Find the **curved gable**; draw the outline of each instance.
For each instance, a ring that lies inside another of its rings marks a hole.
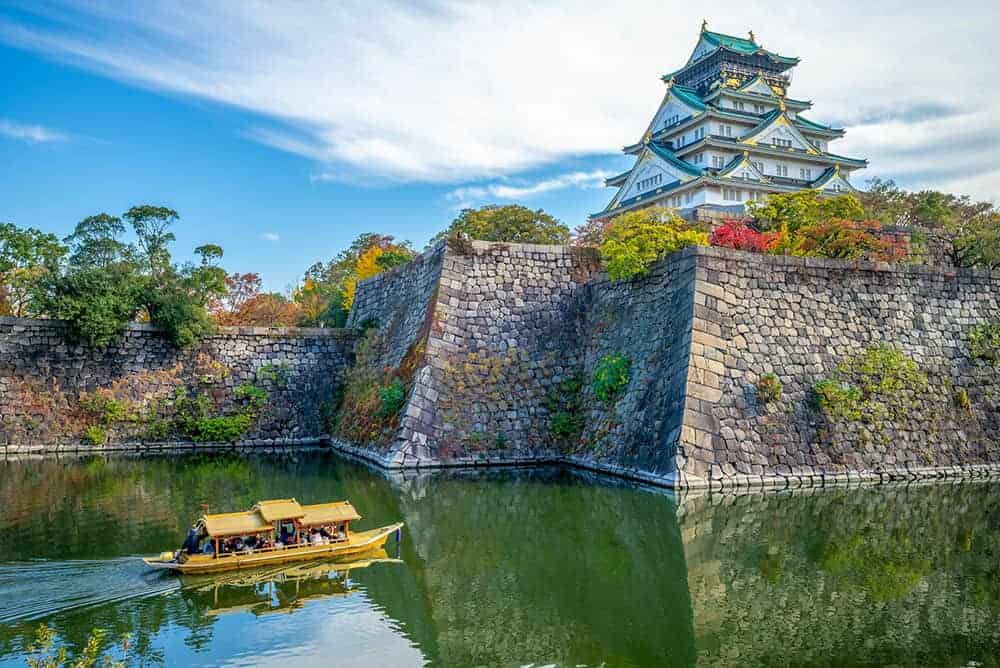
[[[766,81],[759,75],[757,75],[738,88],[737,91],[747,93],[775,98],[777,100],[778,96]]]
[[[750,145],[763,145],[776,146],[780,148],[793,148],[805,151],[812,154],[819,154],[816,149],[795,126],[793,122],[784,111],[773,113],[747,135],[741,139],[742,143]]]

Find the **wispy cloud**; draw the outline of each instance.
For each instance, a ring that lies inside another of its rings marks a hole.
[[[481,203],[490,200],[527,200],[535,196],[569,188],[603,188],[604,180],[613,174],[605,170],[595,170],[588,172],[577,171],[539,180],[533,183],[521,182],[501,182],[482,185],[466,186],[457,188],[446,194],[446,198],[455,203],[461,208]]]
[[[260,235],[262,239],[272,243],[276,243],[280,242],[280,236],[278,233],[270,232],[265,232]]]
[[[26,124],[4,119],[0,119],[0,135],[10,138],[31,143],[47,143],[64,141],[68,139],[68,135],[36,124]]]
[[[112,0],[54,0],[27,8],[39,15],[30,23],[0,18],[0,40],[155,90],[197,97],[257,112],[261,126],[242,130],[256,141],[317,161],[315,181],[346,174],[449,183],[496,179],[571,157],[613,152],[638,139],[663,93],[658,76],[687,60],[705,9],[700,4],[634,0],[625,7],[599,0],[513,0],[503,3],[468,3],[451,0],[315,3],[290,6],[254,0],[237,3],[136,1],[125,6]],[[873,173],[892,175],[938,169],[937,183],[951,182],[969,170],[955,150],[947,162],[939,162],[941,151],[979,131],[982,154],[1000,152],[1000,88],[985,83],[995,79],[995,6],[978,0],[917,4],[904,0],[885,0],[874,13],[868,0],[785,7],[763,0],[718,3],[710,27],[739,34],[752,27],[766,48],[802,58],[791,93],[817,104],[810,117],[848,126],[848,142],[834,144],[835,151],[870,157]],[[955,107],[976,114],[977,128],[961,127]],[[1000,180],[983,177],[979,170],[978,189],[1000,191]]]

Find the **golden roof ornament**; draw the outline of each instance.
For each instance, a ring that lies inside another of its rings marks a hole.
[[[708,26],[707,19],[703,19],[703,24],[702,22],[701,30],[702,32],[706,31]]]
[[[787,106],[784,97],[779,98],[779,109],[783,112],[787,111]]]
[[[755,37],[753,31],[751,30],[753,29],[749,30],[749,38],[751,42],[756,42]]]

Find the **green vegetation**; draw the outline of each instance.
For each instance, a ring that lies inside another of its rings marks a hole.
[[[971,402],[967,390],[963,388],[959,388],[954,395],[954,400],[955,406],[970,413],[971,411]]]
[[[969,333],[969,354],[975,360],[980,360],[995,364],[1000,364],[1000,323],[992,323],[973,327]]]
[[[240,405],[236,410],[228,414],[216,414],[216,409],[211,399],[205,394],[190,395],[183,389],[176,393],[174,399],[174,428],[188,438],[196,442],[235,442],[244,437],[250,430],[269,398],[268,391],[248,383],[243,383],[235,389],[234,396]]]
[[[783,385],[775,373],[765,373],[758,381],[756,385],[757,394],[763,404],[778,402],[782,397]]]
[[[625,213],[613,219],[605,231],[601,251],[609,277],[616,281],[627,280],[646,274],[655,261],[673,252],[692,245],[708,245],[709,237],[707,233],[693,227],[681,219],[669,208],[653,207]]]
[[[584,424],[583,417],[580,413],[580,396],[584,381],[578,377],[573,377],[564,380],[559,383],[546,394],[545,403],[550,415],[549,422],[550,433],[553,438],[569,445],[579,440]]]
[[[929,391],[929,380],[913,360],[896,348],[885,346],[872,347],[839,365],[832,376],[817,383],[814,388],[819,407],[829,418],[871,422],[882,419],[893,419],[902,415],[912,404],[916,396]]]
[[[379,408],[376,414],[377,417],[384,418],[390,417],[398,414],[405,404],[406,398],[405,386],[400,378],[394,378],[387,384],[380,388],[378,392],[379,398]]]
[[[464,209],[452,222],[447,229],[436,235],[432,241],[447,237],[454,238],[464,235],[471,239],[478,240],[500,242],[546,244],[566,244],[570,238],[570,232],[568,227],[541,209],[533,210],[516,205],[490,205],[475,209]]]
[[[110,655],[102,654],[102,649],[105,644],[107,633],[102,629],[96,628],[92,630],[82,650],[77,657],[71,660],[66,645],[55,648],[56,632],[52,627],[43,624],[37,628],[35,639],[27,648],[26,662],[29,668],[92,668],[99,665],[105,668],[124,668],[125,663],[114,661]]]
[[[92,445],[102,445],[107,442],[108,438],[105,429],[97,425],[89,425],[84,432],[84,437],[87,442]]]
[[[98,391],[82,396],[79,403],[82,409],[106,425],[126,419],[129,407],[126,403],[115,398],[109,391]]]
[[[626,357],[618,354],[612,355],[608,354],[602,357],[596,365],[592,382],[592,388],[595,396],[602,401],[609,404],[616,402],[630,382],[631,378],[631,361]]]
[[[944,239],[951,247],[951,261],[957,266],[991,268],[1000,267],[1000,213],[992,202],[977,202],[968,197],[928,190],[913,192],[903,191],[891,180],[872,179],[868,183],[868,191],[859,195],[868,217],[879,220],[884,224],[923,228]],[[922,245],[926,238],[920,233],[914,241]]]
[[[897,240],[882,233],[882,224],[877,220],[866,220],[864,207],[855,196],[850,194],[827,198],[816,191],[808,190],[789,194],[772,194],[762,201],[748,203],[748,210],[769,241],[767,249],[770,254],[851,260],[860,259],[895,262],[906,256],[906,248]]]
[[[45,233],[33,228],[21,229],[10,223],[0,223],[0,316],[28,317],[38,315],[43,315],[33,298],[34,287],[51,268],[57,266],[67,251],[66,247],[60,243],[55,235]]]
[[[169,208],[144,205],[131,208],[120,218],[103,213],[84,219],[64,241],[69,247],[68,257],[48,238],[36,238],[35,242],[41,249],[34,254],[45,264],[27,272],[33,277],[30,292],[31,314],[67,320],[70,338],[92,345],[108,345],[118,340],[131,322],[143,318],[165,331],[167,338],[177,346],[188,346],[214,330],[214,324],[205,308],[209,302],[225,293],[225,272],[215,263],[222,257],[222,249],[214,245],[200,246],[195,252],[201,256],[201,264],[180,267],[171,262],[169,244],[176,238],[168,229],[178,221],[178,214]],[[128,228],[134,234],[134,244],[122,240]]]

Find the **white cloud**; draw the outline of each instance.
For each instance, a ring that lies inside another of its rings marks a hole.
[[[260,235],[262,239],[268,241],[272,243],[278,243],[280,240],[280,236],[278,233],[270,232],[265,232]]]
[[[3,119],[0,119],[0,134],[7,137],[32,143],[44,143],[64,141],[69,138],[65,134],[34,124],[25,124]]]
[[[244,131],[256,140],[318,162],[317,181],[345,175],[443,182],[495,179],[572,156],[612,152],[638,139],[663,93],[657,76],[684,63],[692,47],[705,9],[701,4],[640,0],[618,4],[597,0],[514,1],[502,3],[461,3],[456,0],[434,0],[424,3],[352,1],[291,5],[252,0],[234,4],[200,0],[178,3],[57,0],[51,15],[29,25],[0,20],[1,40],[151,88],[220,102],[260,113],[260,123]],[[1000,181],[981,170],[986,155],[1000,150],[1000,88],[991,84],[996,74],[995,38],[996,8],[990,3],[968,0],[942,4],[887,0],[876,8],[859,0],[810,5],[745,0],[713,4],[710,27],[738,34],[752,27],[765,48],[801,57],[791,94],[816,102],[810,118],[847,125],[849,139],[833,149],[871,158],[873,174],[908,174],[929,184],[969,177],[983,193],[1000,191]],[[956,145],[978,138],[968,160]]]
[[[454,189],[446,195],[447,199],[457,203],[460,209],[490,200],[526,200],[538,195],[573,187],[578,188],[603,188],[604,180],[614,173],[602,169],[588,172],[573,172],[559,175],[530,183],[508,183],[502,182],[483,185],[467,186]]]

